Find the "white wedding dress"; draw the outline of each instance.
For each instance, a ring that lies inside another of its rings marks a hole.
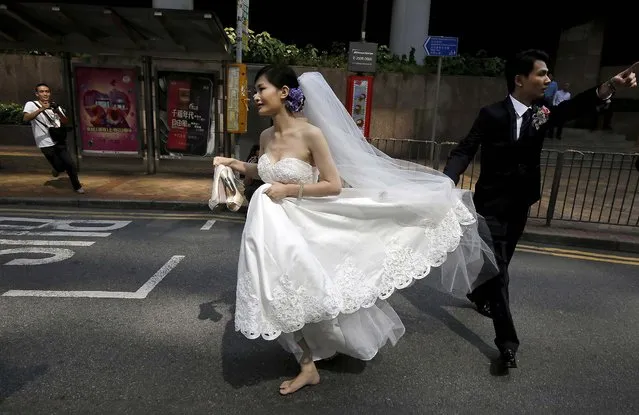
[[[318,180],[318,170],[302,160],[291,158],[273,160],[269,154],[262,155],[258,162],[258,173],[265,183],[252,195],[243,232],[238,268],[235,327],[250,339],[279,340],[283,347],[300,358],[303,353],[298,343],[302,337],[311,349],[315,360],[327,358],[338,352],[364,360],[371,360],[387,341],[395,344],[404,333],[404,325],[386,300],[395,290],[409,287],[417,280],[425,278],[435,282],[443,291],[463,295],[497,273],[497,266],[490,247],[489,233],[482,218],[475,212],[470,191],[457,190],[451,179],[439,172],[424,166],[392,158],[370,145],[321,74],[309,71],[298,78],[306,100],[303,115],[323,132],[338,171],[345,185],[340,196],[291,198],[275,202],[263,193],[273,182],[310,184]]]
[[[446,290],[465,294],[476,284],[471,272],[447,272],[444,266],[450,257],[457,268],[460,264],[481,266],[481,258],[471,258],[479,252],[472,244],[461,244],[465,235],[476,235],[476,218],[461,201],[446,211],[435,212],[428,218],[418,215],[412,207],[362,189],[345,188],[338,197],[285,199],[277,203],[263,193],[272,183],[312,183],[317,181],[318,173],[314,167],[299,159],[287,158],[275,162],[265,153],[258,161],[258,173],[265,183],[254,193],[249,206],[239,257],[235,325],[247,338],[279,339],[284,348],[300,358],[303,350],[296,344],[303,336],[312,351],[314,360],[328,358],[337,352],[370,361],[388,340],[394,345],[404,332],[404,325],[386,300],[395,290],[408,287],[416,280],[438,274]],[[432,209],[438,204],[431,201]]]

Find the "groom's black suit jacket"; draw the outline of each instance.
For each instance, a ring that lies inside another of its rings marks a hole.
[[[509,96],[504,100],[482,108],[469,133],[450,153],[444,172],[457,184],[460,177],[473,159],[477,150],[481,145],[481,173],[475,186],[474,201],[478,213],[485,216],[505,216],[514,208],[526,209],[540,199],[540,183],[541,179],[540,160],[544,137],[549,127],[575,118],[584,113],[594,110],[604,103],[597,95],[596,88],[592,88],[557,106],[549,106],[550,114],[548,120],[538,130],[532,125],[526,129],[522,128],[519,139],[516,138],[517,114]],[[544,104],[540,101],[534,105],[540,107]]]

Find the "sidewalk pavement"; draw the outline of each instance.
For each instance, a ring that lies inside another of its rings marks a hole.
[[[83,160],[80,178],[86,193],[77,195],[72,189],[68,178],[64,172],[57,178],[52,177],[49,165],[41,154],[28,148],[0,146],[0,205],[11,206],[66,207],[153,210],[171,210],[209,212],[212,217],[221,215],[240,220],[245,214],[226,211],[219,213],[211,212],[208,206],[212,182],[211,160],[165,163],[166,167],[153,175],[146,175],[142,160]],[[541,219],[530,219],[523,237],[523,241],[583,248],[626,252],[639,254],[639,227],[560,221],[554,221],[549,228]]]
[[[37,149],[13,146],[0,146],[0,204],[25,204],[29,205],[126,209],[152,209],[210,211],[207,204],[211,193],[212,175],[211,160],[195,161],[166,161],[169,167],[152,175],[146,174],[144,162],[139,159],[87,158],[80,162],[80,180],[86,193],[82,194],[74,193],[68,177],[63,171],[57,178],[52,177],[50,165]]]

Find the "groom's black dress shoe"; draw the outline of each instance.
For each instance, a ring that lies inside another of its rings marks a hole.
[[[516,353],[514,350],[510,349],[504,349],[501,353],[500,358],[506,368],[517,368]]]
[[[473,299],[474,298],[467,294],[467,298],[476,305],[476,308],[479,313],[489,318],[492,318],[492,316],[489,304],[487,301],[477,301]]]

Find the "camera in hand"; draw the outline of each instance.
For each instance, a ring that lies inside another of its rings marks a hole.
[[[55,110],[60,106],[57,103],[52,101],[51,103],[50,101],[50,108],[54,110]]]

